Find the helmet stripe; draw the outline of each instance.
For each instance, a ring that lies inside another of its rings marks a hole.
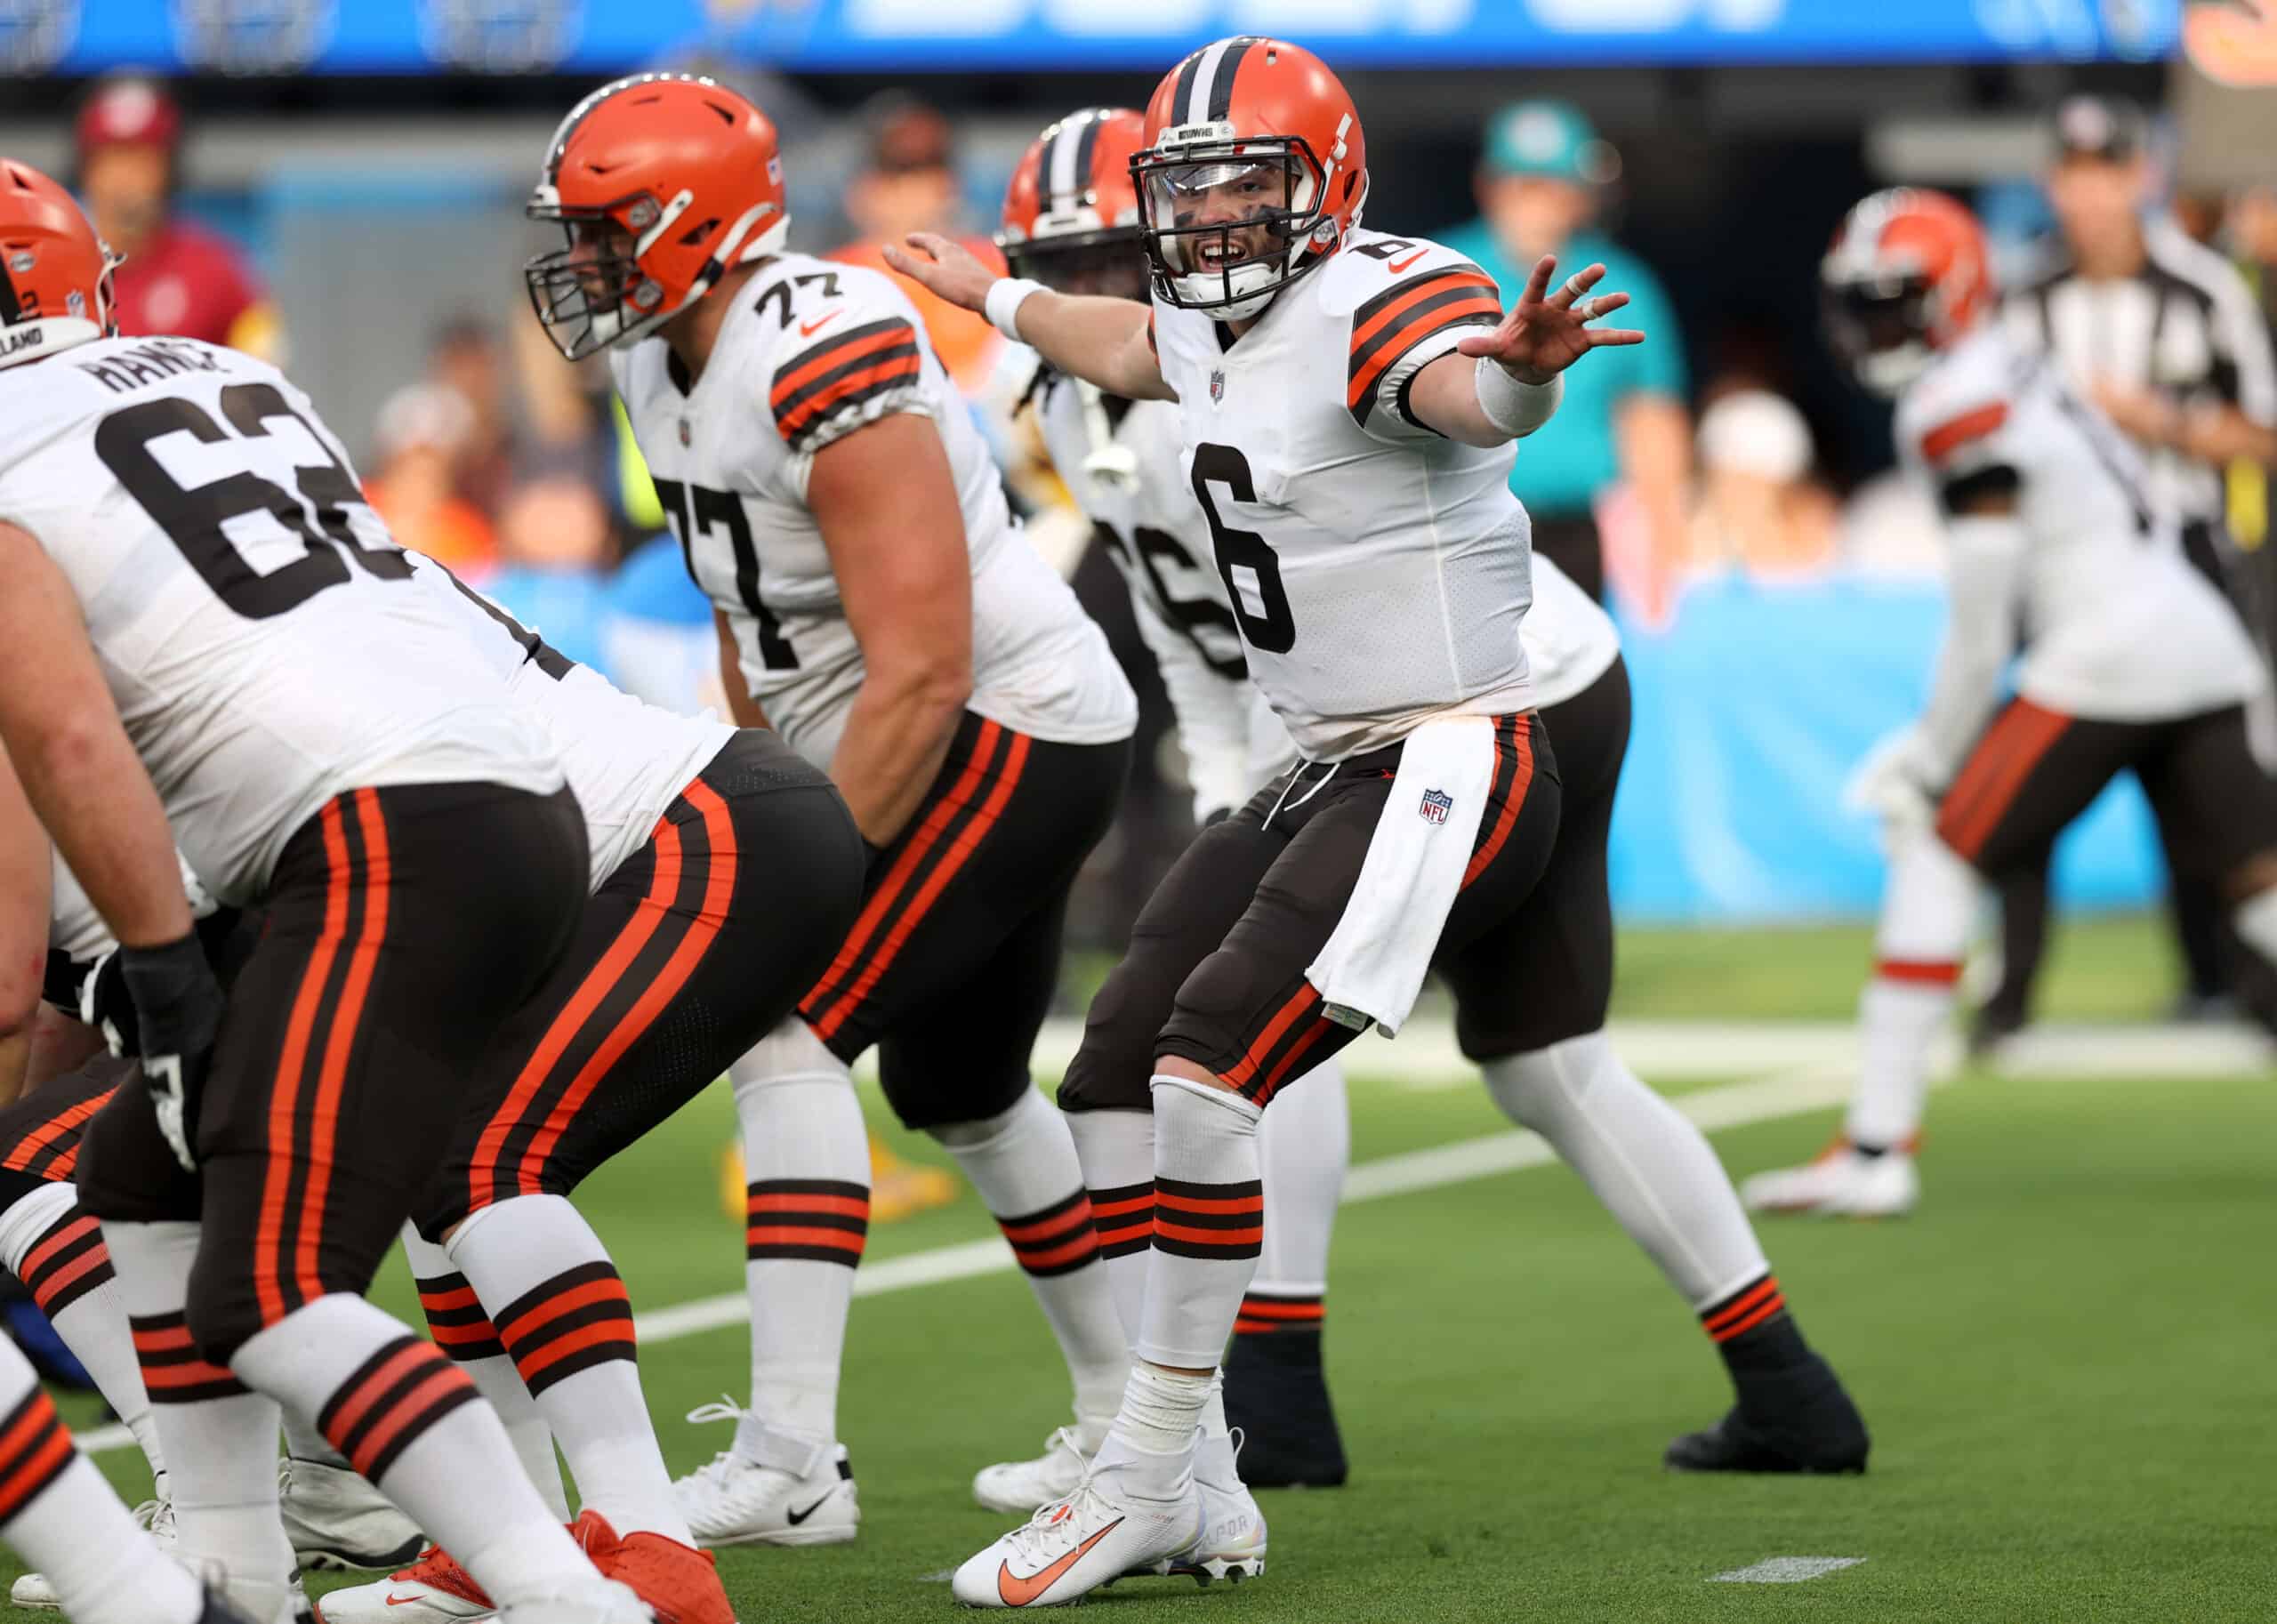
[[[1219,48],[1213,44],[1193,52],[1180,66],[1171,109],[1171,120],[1174,125],[1194,122],[1190,110],[1193,105],[1193,94],[1201,65],[1203,60]]]
[[[1189,92],[1184,98],[1182,123],[1199,124],[1223,117],[1230,97],[1232,74],[1226,74],[1226,97],[1218,97],[1219,73],[1230,47],[1243,42],[1230,38],[1215,42],[1197,54]],[[1181,89],[1187,89],[1187,83],[1181,74]],[[1220,109],[1214,115],[1210,111],[1213,105]]]
[[[1104,114],[1093,112],[1085,116],[1074,139],[1074,149],[1072,165],[1073,175],[1068,189],[1079,198],[1090,193],[1093,189],[1093,167],[1099,129],[1104,122]]]
[[[1093,128],[1090,121],[1082,114],[1062,121],[1056,130],[1046,158],[1045,207],[1047,213],[1056,212],[1063,200],[1072,198],[1084,189],[1089,173],[1081,165],[1079,155],[1086,134]]]
[[[14,326],[19,321],[20,307],[20,298],[4,260],[0,260],[0,326]]]
[[[1230,117],[1231,102],[1239,67],[1251,47],[1263,42],[1257,36],[1241,36],[1225,42],[1219,46],[1220,59],[1211,76],[1205,114],[1208,122],[1223,122]]]

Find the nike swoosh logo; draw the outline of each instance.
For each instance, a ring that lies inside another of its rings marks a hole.
[[[802,337],[810,337],[823,326],[845,313],[843,310],[830,312],[819,318],[812,323],[802,322],[799,326]]]
[[[1118,1518],[1039,1572],[1023,1579],[1011,1574],[1008,1561],[1000,1563],[999,1596],[1008,1607],[1024,1607],[1034,1602],[1104,1538],[1120,1525],[1122,1518]]]
[[[828,1500],[830,1496],[826,1494],[802,1510],[794,1508],[788,1511],[786,1520],[791,1526],[800,1526]]]
[[[1418,250],[1403,260],[1389,261],[1389,269],[1394,274],[1400,274],[1418,261],[1428,250]]]
[[[400,1596],[391,1593],[385,1598],[385,1604],[390,1608],[406,1604],[412,1604],[425,1599],[420,1595]]]

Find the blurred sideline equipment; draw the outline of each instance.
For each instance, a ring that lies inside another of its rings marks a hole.
[[[2134,448],[2041,358],[2021,351],[1991,317],[1994,294],[1982,229],[1963,206],[1941,194],[1900,189],[1871,195],[1850,212],[1822,264],[1830,342],[1870,390],[1897,398],[1896,433],[1909,468],[1936,488],[1952,553],[1952,617],[1915,747],[1891,760],[1881,776],[1906,773],[1938,808],[1933,832],[1898,824],[1873,975],[1861,1000],[1863,1067],[1841,1142],[1811,1168],[1750,1179],[1745,1194],[1761,1209],[1890,1216],[1911,1209],[1918,1194],[1910,1159],[1921,1117],[1929,1044],[1953,1005],[1973,898],[1967,867],[1993,875],[2054,839],[2120,770],[2136,772],[2188,872],[2220,887],[2240,936],[2266,960],[2277,961],[2277,793],[2248,746],[2243,707],[2266,681],[2257,654],[2229,602],[2182,554],[2172,518],[2156,502]],[[2022,625],[2032,629],[2005,707],[2000,687]]]
[[[876,1045],[884,1094],[907,1127],[931,1134],[958,1162],[1012,1241],[1070,1368],[1078,1427],[1103,1432],[1127,1363],[1072,1142],[1030,1080],[1028,1054],[1057,982],[1066,894],[1119,795],[1136,705],[1098,630],[1016,532],[995,469],[910,303],[883,273],[779,251],[788,221],[773,127],[748,100],[704,78],[644,74],[591,94],[564,120],[529,212],[563,225],[567,242],[527,268],[533,303],[566,356],[608,353],[613,379],[694,577],[712,600],[729,705],[833,772],[873,850],[862,914],[797,1014],[730,1068],[744,1137],[753,1373],[749,1410],[706,1406],[704,1417],[736,1422],[732,1444],[677,1486],[688,1522],[704,1544],[825,1542],[854,1538],[860,1515],[835,1411],[847,1309],[869,1217],[869,1167],[849,1065]]]

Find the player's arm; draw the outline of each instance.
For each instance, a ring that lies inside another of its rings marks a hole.
[[[1948,479],[1942,489],[1949,555],[1948,623],[1920,726],[1924,761],[1948,784],[1982,731],[1999,700],[2003,671],[2014,652],[2027,540],[2019,513],[2020,475],[2011,464],[1988,462]]]
[[[1134,399],[1176,399],[1163,377],[1149,330],[1151,308],[1130,300],[1063,294],[1004,277],[953,240],[929,232],[911,234],[907,247],[889,244],[882,250],[889,264],[946,301],[1018,329],[1013,335],[1030,345],[1061,371],[1119,397]],[[989,309],[993,289],[998,302],[1012,304],[1007,311]]]
[[[46,837],[4,752],[0,753],[0,1105],[11,1103],[24,1090],[34,1030],[41,1006],[50,906],[51,856]]]
[[[1559,375],[1595,348],[1643,343],[1642,331],[1591,327],[1587,324],[1629,303],[1626,293],[1592,293],[1605,272],[1602,264],[1587,267],[1549,290],[1557,261],[1547,255],[1537,262],[1522,293],[1496,328],[1460,339],[1452,351],[1429,360],[1406,385],[1408,415],[1443,436],[1471,446],[1495,447],[1535,430],[1556,409]]]
[[[751,693],[741,669],[739,650],[731,623],[725,612],[715,607],[713,613],[718,649],[719,676],[730,718],[739,728],[768,728],[769,723],[759,701]]]
[[[830,770],[867,842],[888,845],[913,816],[944,761],[972,688],[970,567],[956,483],[938,432],[929,417],[898,411],[832,441],[814,454],[806,499],[828,551],[848,623],[862,652],[864,673]]]
[[[0,735],[30,803],[97,908],[120,941],[129,947],[153,947],[189,938],[193,924],[165,813],[120,721],[102,679],[71,588],[33,536],[16,526],[0,522]]]

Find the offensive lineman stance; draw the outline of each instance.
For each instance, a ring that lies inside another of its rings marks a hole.
[[[1506,984],[1466,985],[1458,1037],[1506,1113],[1552,1143],[1670,1277],[1726,1357],[1742,1403],[1720,1428],[1678,1440],[1670,1464],[1694,1469],[1841,1470],[1863,1461],[1865,1435],[1831,1375],[1801,1344],[1727,1176],[1700,1131],[1624,1066],[1602,1031],[1612,984],[1613,930],[1605,865],[1612,806],[1628,735],[1628,683],[1613,622],[1552,563],[1537,555],[1521,636],[1544,721],[1559,746],[1564,803],[1550,864],[1525,907],[1504,926]],[[1040,376],[1042,433],[1056,466],[1127,580],[1140,630],[1161,665],[1195,786],[1197,824],[1221,819],[1295,759],[1295,745],[1249,678],[1225,584],[1210,567],[1207,519],[1179,474],[1178,411],[1165,402],[1119,399],[1046,369]],[[1240,1476],[1250,1487],[1341,1483],[1347,1468],[1320,1360],[1329,1242],[1350,1143],[1341,1067],[1331,1058],[1277,1100],[1259,1128],[1264,1230],[1259,1274],[1243,1298],[1225,1371],[1227,1419],[1243,1434]],[[1140,113],[1101,109],[1075,113],[1046,129],[1014,172],[1000,241],[1014,270],[1062,293],[1145,298],[1147,269],[1128,159],[1145,144]],[[1104,1248],[1132,1337],[1154,1212],[1150,1143],[1122,1188],[1092,1190]],[[1085,1462],[1063,1444],[1051,1474],[983,1474],[975,1496],[994,1509],[1026,1511],[1071,1492]],[[1070,1121],[1081,1144],[1098,1130],[1108,1155],[1122,1126],[1109,1113],[1078,1113]]]
[[[1937,492],[1951,551],[1951,615],[1926,711],[1899,747],[1880,752],[1870,797],[1882,808],[1894,846],[1871,978],[1862,997],[1863,1067],[1841,1138],[1817,1162],[1749,1179],[1746,1198],[1760,1209],[1885,1217],[1910,1211],[1919,1194],[1912,1147],[1921,1119],[1930,1045],[1952,1009],[1979,874],[1999,875],[2056,837],[2120,770],[2135,770],[2161,824],[2168,852],[2222,888],[2241,940],[2277,963],[2277,791],[2250,755],[2244,708],[2264,682],[2260,663],[2232,606],[2181,551],[2176,527],[2153,506],[2135,448],[2040,356],[2022,351],[1990,316],[1995,295],[1982,227],[1962,205],[1937,192],[1902,189],[1871,195],[1850,212],[1823,262],[1830,342],[1868,388],[1897,398],[1896,438],[1909,466]],[[2011,701],[1998,703],[2020,627],[2027,632]]]
[[[770,720],[804,757],[830,769],[872,851],[862,913],[798,1011],[733,1069],[749,1181],[747,1246],[753,1348],[752,1408],[704,1411],[739,1420],[732,1447],[678,1485],[687,1521],[704,1543],[820,1543],[853,1538],[859,1510],[834,1416],[847,1308],[867,1224],[867,1149],[848,1066],[875,1043],[888,1101],[953,1153],[1010,1240],[1068,1361],[1080,1432],[1102,1438],[1129,1364],[1065,1121],[1032,1087],[1028,1056],[1055,985],[1067,888],[1117,806],[1136,704],[1099,632],[1010,519],[996,470],[908,302],[882,273],[784,253],[784,197],[775,131],[756,107],[707,80],[650,74],[605,86],[575,109],[558,131],[528,213],[564,226],[569,245],[528,266],[532,300],[559,348],[574,358],[603,351],[695,577],[716,604],[725,683],[743,721]]]

